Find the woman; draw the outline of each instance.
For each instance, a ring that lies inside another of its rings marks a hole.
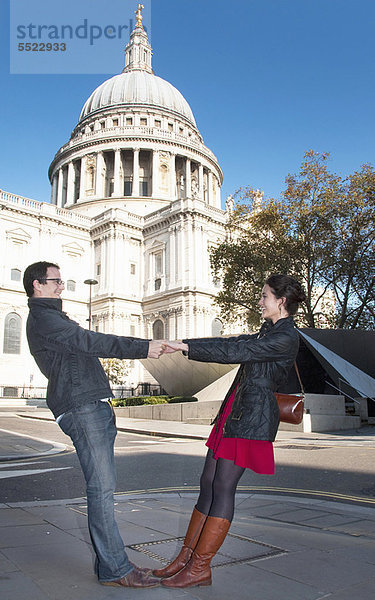
[[[273,442],[279,425],[279,411],[274,393],[285,380],[297,356],[299,339],[292,317],[296,313],[299,303],[305,300],[305,295],[299,283],[290,276],[280,274],[270,276],[265,283],[259,303],[265,321],[258,334],[226,338],[212,338],[194,339],[168,343],[165,353],[181,350],[188,354],[189,359],[206,362],[229,363],[241,363],[239,370],[223,402],[211,433],[206,444],[209,448],[200,482],[200,493],[190,521],[182,549],[176,559],[164,568],[152,571],[154,575],[163,578],[162,585],[168,587],[187,587],[211,584],[210,562],[226,538],[233,517],[235,490],[246,467],[263,474],[274,474]]]

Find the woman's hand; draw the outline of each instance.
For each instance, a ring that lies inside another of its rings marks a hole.
[[[177,340],[175,341],[168,341],[168,340],[164,342],[164,344],[165,348],[163,353],[166,354],[173,353],[177,351],[186,351],[186,353],[189,349],[188,344],[182,342]]]

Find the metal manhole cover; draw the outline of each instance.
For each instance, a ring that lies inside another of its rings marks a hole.
[[[223,545],[212,561],[212,567],[219,567],[253,561],[278,555],[287,553],[286,550],[267,544],[252,539],[247,537],[229,533]],[[164,564],[168,564],[177,554],[179,549],[183,542],[184,537],[175,537],[162,540],[140,543],[127,546],[127,547],[144,554]]]

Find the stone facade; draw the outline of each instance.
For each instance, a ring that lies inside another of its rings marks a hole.
[[[59,264],[66,283],[63,295],[64,310],[82,325],[87,326],[89,289],[83,280],[94,277],[99,283],[92,288],[92,329],[107,333],[154,338],[216,335],[220,327],[213,299],[218,290],[210,272],[209,248],[223,240],[226,214],[221,208],[220,189],[222,182],[222,172],[214,154],[205,146],[188,103],[172,85],[152,73],[151,50],[142,23],[138,21],[125,51],[126,57],[124,72],[106,81],[94,91],[85,104],[70,140],[59,149],[50,166],[51,204],[42,203],[0,191],[0,251],[3,258],[0,273],[0,386],[25,386],[45,383],[28,352],[25,334],[27,303],[22,284],[22,275],[26,265],[38,260],[50,260]],[[129,383],[151,380],[150,376],[136,360],[129,374]]]

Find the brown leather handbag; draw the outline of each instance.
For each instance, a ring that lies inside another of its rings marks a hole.
[[[280,413],[280,421],[283,422],[297,425],[301,423],[303,419],[304,409],[304,390],[296,362],[294,364],[301,389],[301,394],[297,394],[291,395],[292,394],[275,393]]]

